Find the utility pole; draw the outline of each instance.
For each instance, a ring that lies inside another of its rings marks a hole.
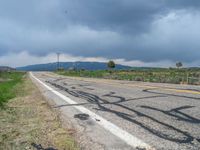
[[[60,66],[59,57],[60,59],[60,53],[57,53],[57,70],[59,70]]]

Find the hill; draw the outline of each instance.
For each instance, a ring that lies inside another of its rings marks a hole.
[[[60,67],[66,69],[74,68],[78,69],[93,70],[106,70],[107,68],[107,63],[101,62],[60,62]],[[22,67],[18,67],[15,69],[22,71],[55,71],[57,68],[57,63],[49,63],[45,64],[41,64],[31,65]],[[131,69],[131,67],[130,66],[126,66],[118,64],[117,63],[116,68],[117,70],[126,69]]]
[[[0,71],[14,71],[16,69],[6,66],[0,66]]]

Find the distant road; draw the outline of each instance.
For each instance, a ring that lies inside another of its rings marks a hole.
[[[68,120],[78,129],[77,134],[80,134],[80,139],[82,145],[88,149],[134,149],[138,150],[144,148],[148,149],[179,150],[200,150],[200,87],[198,86],[181,85],[165,84],[147,83],[128,81],[119,81],[99,79],[80,78],[59,76],[48,72],[37,72],[30,74],[34,81],[40,88],[43,93],[49,100],[53,101],[52,107],[60,110],[64,120]]]

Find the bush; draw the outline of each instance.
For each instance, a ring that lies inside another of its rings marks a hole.
[[[135,77],[135,81],[143,81],[143,78],[141,77]]]

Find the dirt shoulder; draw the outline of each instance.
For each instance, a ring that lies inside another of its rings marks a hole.
[[[40,149],[50,149],[55,150],[53,149],[65,150],[69,149],[72,150],[79,149],[74,139],[74,134],[73,129],[67,129],[62,126],[58,113],[54,110],[52,110],[45,99],[40,92],[28,77],[25,77],[23,84],[17,87],[17,97],[9,101],[4,109],[0,111],[0,149],[11,149],[20,150],[25,149],[29,150]]]

